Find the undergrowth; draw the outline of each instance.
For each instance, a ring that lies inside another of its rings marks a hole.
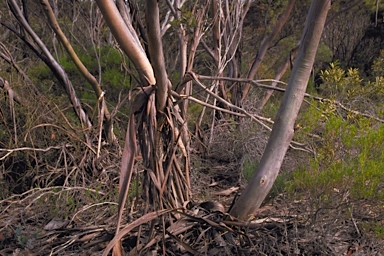
[[[381,101],[373,101],[377,98],[381,98],[383,94],[381,77],[377,77],[374,81],[365,81],[359,77],[358,70],[352,69],[345,71],[339,68],[337,64],[331,64],[329,69],[322,73],[323,87],[330,97],[334,97],[334,90],[337,90],[338,99],[354,107],[355,112],[342,109],[332,101],[312,101],[309,107],[298,117],[303,130],[296,136],[302,139],[306,138],[316,148],[315,157],[310,160],[310,164],[299,168],[292,173],[290,179],[286,184],[287,190],[291,192],[304,191],[308,192],[313,196],[321,194],[330,195],[324,198],[333,198],[329,196],[336,191],[346,193],[353,199],[384,199],[384,124],[375,118],[381,114],[377,110],[382,109],[383,105]],[[362,99],[369,100],[370,106],[361,105]],[[333,90],[326,90],[326,87],[334,86]],[[372,109],[374,113],[366,111]]]

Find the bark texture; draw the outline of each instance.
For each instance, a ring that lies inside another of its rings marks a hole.
[[[285,93],[279,110],[267,145],[259,166],[255,172],[250,183],[232,208],[230,214],[235,217],[242,220],[247,220],[253,217],[270,190],[275,181],[287,150],[294,134],[294,124],[304,97],[306,89],[324,26],[328,11],[331,5],[331,0],[313,0],[307,18],[297,58],[294,64],[292,74],[289,80],[287,89]]]
[[[140,76],[141,86],[154,85],[156,84],[156,80],[154,75],[153,70],[144,50],[141,45],[136,34],[133,28],[125,23],[116,6],[113,0],[96,0],[97,3],[110,29],[116,40],[125,53],[132,61]]]

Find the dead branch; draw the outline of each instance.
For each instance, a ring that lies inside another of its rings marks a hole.
[[[200,100],[188,95],[178,95],[175,91],[171,94],[180,99],[188,99],[195,102],[207,107],[233,115],[241,117],[248,117],[269,131],[273,129],[261,121],[266,121],[274,125],[274,121],[269,118],[266,118],[256,114],[249,114],[246,110],[231,103],[222,98],[214,93],[203,84],[199,81],[196,74],[192,72],[188,72],[188,76],[192,77],[193,80],[206,92],[213,97],[222,103],[235,111],[230,110],[222,108],[216,106]],[[309,153],[314,154],[313,150],[306,148],[304,144],[298,142],[292,141],[290,145],[290,148],[303,151]],[[270,88],[274,90],[274,87]]]
[[[77,55],[73,48],[71,44],[61,29],[57,21],[54,13],[52,9],[48,0],[42,0],[41,2],[43,6],[47,16],[49,20],[49,23],[62,44],[68,53],[74,63],[80,72],[83,76],[91,85],[98,99],[101,104],[102,114],[105,118],[105,132],[108,142],[113,142],[117,140],[113,132],[113,123],[107,106],[105,100],[103,96],[104,92],[102,90],[100,85],[96,79],[88,70]],[[100,116],[99,119],[103,119]]]
[[[284,88],[272,86],[271,86],[260,83],[261,81],[265,82],[266,81],[278,82],[278,83],[286,85],[287,84],[283,82],[270,79],[266,80],[254,80],[237,78],[223,77],[216,77],[206,76],[195,74],[194,75],[195,77],[200,79],[203,80],[221,80],[239,82],[249,83],[256,86],[260,88],[263,88],[269,90],[274,90],[280,92],[284,92],[287,90]],[[320,102],[328,102],[336,105],[348,112],[368,118],[384,123],[384,119],[381,119],[372,115],[355,110],[352,109],[345,106],[339,101],[320,97],[311,95],[312,94],[305,93],[304,95],[305,97],[313,99]]]
[[[81,103],[75,92],[74,88],[65,71],[62,67],[54,58],[46,46],[41,39],[35,32],[29,24],[25,18],[18,4],[15,0],[10,0],[8,1],[10,9],[13,14],[22,28],[29,34],[33,41],[33,42],[18,34],[15,35],[19,36],[24,42],[28,42],[28,46],[43,60],[52,71],[65,89],[70,100],[73,106],[75,112],[84,128],[89,128],[93,126],[88,116],[81,105]]]

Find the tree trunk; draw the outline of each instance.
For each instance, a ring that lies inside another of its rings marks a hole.
[[[328,11],[331,5],[331,0],[313,0],[309,12],[301,41],[297,59],[296,59],[290,79],[279,110],[267,145],[259,166],[255,172],[251,181],[231,210],[230,214],[235,217],[242,220],[247,220],[253,217],[270,190],[277,176],[287,150],[294,134],[294,123],[302,103],[321,36],[324,26]]]
[[[115,1],[101,0],[96,1],[112,33],[117,41],[124,52],[130,59],[133,63],[139,74],[141,82],[141,86],[154,85],[156,84],[156,81],[151,64],[148,59],[144,50],[141,45],[139,40],[131,24],[126,24],[120,14],[114,2]]]
[[[168,87],[168,83],[169,83],[165,66],[165,62],[163,53],[163,49],[159,21],[160,21],[159,14],[159,9],[157,0],[147,0],[146,7],[146,16],[148,36],[148,45],[149,53],[157,83],[156,102],[157,111],[163,112],[166,104],[167,99]]]

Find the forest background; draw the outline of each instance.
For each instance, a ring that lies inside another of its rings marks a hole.
[[[252,219],[228,219],[227,214],[241,193],[256,175],[295,62],[311,2],[306,0],[284,1],[159,1],[158,31],[162,44],[163,61],[158,62],[153,27],[150,21],[151,1],[116,1],[119,12],[134,34],[153,67],[158,84],[164,70],[167,74],[165,84],[171,88],[164,103],[167,121],[159,117],[160,101],[156,97],[156,104],[141,103],[140,95],[146,99],[161,93],[160,89],[138,89],[149,76],[144,75],[110,30],[98,1],[8,1],[0,2],[1,25],[0,30],[0,166],[0,250],[1,254],[64,255],[81,251],[98,254],[111,244],[118,220],[116,236],[120,225],[130,229],[121,238],[120,249],[133,253],[200,254],[216,255],[249,254],[271,255],[292,254],[350,255],[357,253],[376,255],[384,249],[384,107],[384,3],[372,0],[332,1],[306,90],[306,94],[294,127],[294,135],[279,172]],[[135,145],[132,162],[124,162],[124,147],[131,145],[133,132]],[[189,222],[184,230],[169,223]],[[122,184],[128,175],[127,182],[125,195]],[[154,126],[161,136],[150,132]],[[122,172],[131,163],[132,171]]]

